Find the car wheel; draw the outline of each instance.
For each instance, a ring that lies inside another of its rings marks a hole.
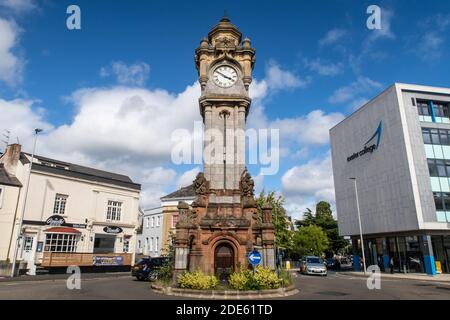
[[[143,280],[142,276],[138,275],[137,277],[136,275],[136,279],[139,281],[142,281]]]

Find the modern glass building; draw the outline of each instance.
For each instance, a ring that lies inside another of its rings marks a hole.
[[[450,255],[450,89],[406,84],[394,84],[330,130],[338,222],[341,235],[351,236],[356,258],[361,256],[360,231],[358,217],[358,202],[359,206],[367,265],[379,265],[384,271],[389,271],[389,261],[393,258],[395,272],[450,273],[449,259]],[[356,268],[361,267],[357,259],[353,259]]]

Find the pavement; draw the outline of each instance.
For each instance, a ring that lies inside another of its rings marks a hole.
[[[21,275],[23,276],[13,278],[9,277],[0,277],[0,284],[6,282],[27,282],[32,281],[30,282],[41,281],[51,281],[62,280],[62,279],[66,280],[71,274],[59,273],[61,274],[50,274],[30,276],[28,275]],[[126,276],[129,276],[130,272],[111,272],[107,273],[83,273],[83,279],[93,279],[110,278]]]
[[[70,275],[53,275],[29,277],[25,280],[16,279],[9,281],[0,281],[0,300],[133,300],[186,300],[186,298],[162,295],[152,290],[149,282],[140,282],[132,278],[129,273],[114,273],[112,274],[82,274],[80,290],[68,290],[67,285],[67,280]],[[293,271],[293,279],[299,293],[289,297],[279,298],[275,300],[406,300],[450,300],[450,284],[425,280],[407,279],[394,279],[382,278],[380,290],[368,290],[367,285],[367,279],[357,274],[346,274],[330,272],[327,277],[301,275]]]
[[[433,276],[425,274],[398,273],[391,274],[389,273],[381,273],[381,279],[395,279],[399,280],[403,279],[406,280],[427,281],[445,283],[450,283],[450,274],[438,274]],[[367,276],[362,272],[348,271],[343,272],[339,272],[339,274],[344,275],[356,277],[363,277],[367,278]]]

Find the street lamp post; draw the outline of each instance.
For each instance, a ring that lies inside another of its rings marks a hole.
[[[360,236],[361,245],[362,255],[363,262],[364,274],[366,274],[366,263],[365,256],[364,243],[362,229],[361,219],[360,210],[358,193],[357,184],[357,179],[355,178],[349,178],[354,181],[355,192],[356,198],[357,211],[358,217],[359,226]]]
[[[17,236],[16,240],[15,247],[13,262],[12,266],[11,277],[15,277],[16,268],[16,264],[19,246],[20,240],[22,237],[22,230],[23,222],[25,211],[27,199],[29,187],[31,175],[32,165],[33,165],[36,147],[37,142],[38,134],[44,130],[36,128],[35,133],[34,144],[31,159],[30,167],[28,173],[27,183],[25,189],[24,198],[24,202],[22,208],[20,217],[19,222],[19,226],[17,232]]]

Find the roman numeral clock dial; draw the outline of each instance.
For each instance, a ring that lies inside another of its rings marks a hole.
[[[216,69],[213,73],[213,75],[214,83],[220,87],[224,88],[228,88],[232,86],[236,83],[237,79],[237,73],[235,69],[231,67],[227,66],[221,66]]]

